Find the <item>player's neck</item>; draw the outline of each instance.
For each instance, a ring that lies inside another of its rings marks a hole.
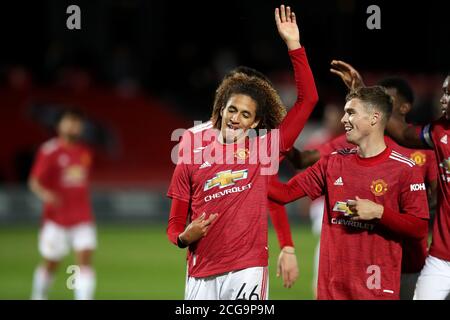
[[[386,146],[383,133],[375,133],[373,134],[368,136],[362,141],[358,144],[358,155],[362,158],[367,158],[376,156],[383,152],[386,148]]]
[[[59,136],[59,140],[63,146],[70,147],[71,147],[77,144],[77,141],[63,136]]]

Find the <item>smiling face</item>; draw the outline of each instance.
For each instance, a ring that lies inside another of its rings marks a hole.
[[[444,81],[442,89],[443,90],[443,94],[440,100],[441,105],[441,109],[447,120],[450,120],[450,111],[448,110],[449,106],[450,98],[450,75],[448,75]]]
[[[359,145],[363,139],[369,135],[372,131],[372,125],[374,118],[373,112],[369,112],[364,106],[362,101],[356,98],[348,101],[343,109],[345,113],[341,120],[344,125],[347,141],[354,144]]]
[[[226,143],[235,143],[241,141],[246,135],[248,129],[256,128],[259,122],[256,118],[257,105],[256,101],[249,96],[244,94],[233,94],[228,100],[225,107],[221,112],[222,119],[221,120],[221,131]]]

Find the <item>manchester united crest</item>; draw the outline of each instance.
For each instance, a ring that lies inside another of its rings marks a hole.
[[[410,155],[410,159],[414,161],[418,166],[423,166],[426,162],[426,156],[423,152],[417,151]]]
[[[249,156],[249,151],[246,147],[246,149],[239,149],[235,152],[234,153],[235,158],[237,158],[243,160],[247,159]]]
[[[388,190],[388,186],[386,182],[382,179],[378,179],[374,181],[373,181],[370,187],[372,193],[376,196],[380,196],[384,195],[387,191]]]

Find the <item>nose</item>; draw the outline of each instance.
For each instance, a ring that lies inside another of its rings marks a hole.
[[[448,100],[449,100],[447,95],[445,94],[443,94],[440,100],[440,103],[444,106],[446,106],[448,104]]]
[[[341,118],[340,122],[343,124],[345,124],[347,121],[347,114],[343,114],[345,115]]]
[[[239,113],[234,113],[231,118],[231,121],[234,122],[238,122],[239,117]]]

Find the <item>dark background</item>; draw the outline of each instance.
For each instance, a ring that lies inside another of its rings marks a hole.
[[[225,73],[239,65],[246,65],[262,71],[273,81],[288,107],[292,101],[292,72],[285,45],[278,35],[274,21],[273,10],[281,1],[159,1],[125,0],[67,1],[63,0],[31,1],[19,0],[2,4],[0,16],[0,120],[6,124],[0,127],[0,135],[7,138],[7,146],[0,153],[0,181],[15,183],[25,181],[36,148],[53,133],[47,129],[54,123],[55,110],[67,106],[80,107],[91,117],[90,140],[101,146],[93,181],[108,183],[118,181],[167,183],[171,173],[170,151],[174,143],[170,141],[170,134],[175,128],[193,126],[192,120],[208,120],[216,87]],[[442,80],[449,69],[450,40],[449,2],[433,0],[422,2],[398,1],[325,0],[305,1],[285,1],[296,12],[301,33],[301,42],[306,48],[319,92],[320,100],[311,118],[315,122],[321,119],[325,105],[330,102],[342,103],[347,90],[341,81],[328,71],[331,59],[341,59],[354,65],[363,75],[367,84],[375,84],[382,76],[398,74],[409,80],[416,93],[416,103],[410,120],[416,122],[435,119]],[[66,26],[66,7],[76,3],[81,9],[81,30],[68,30]],[[367,6],[377,4],[381,10],[381,30],[369,30],[366,26]]]

